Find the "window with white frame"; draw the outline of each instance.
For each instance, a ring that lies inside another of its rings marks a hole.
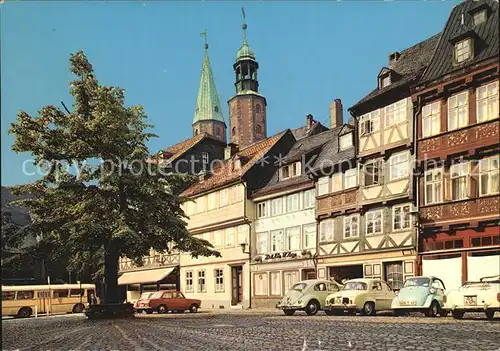
[[[326,242],[333,241],[334,237],[334,221],[333,219],[329,219],[320,222],[320,226],[319,231],[320,229],[320,242]]]
[[[234,228],[232,227],[225,229],[225,246],[228,247],[233,247],[235,246],[234,239]]]
[[[481,159],[480,161],[479,166],[479,180],[480,196],[491,195],[497,194],[500,192],[499,179],[499,170],[500,156],[498,155],[497,155]]]
[[[271,288],[270,295],[273,296],[280,296],[282,295],[281,290],[281,285],[280,272],[271,272],[270,275]]]
[[[202,152],[202,162],[204,166],[208,165],[209,163],[209,154],[206,152]]]
[[[256,296],[267,296],[268,294],[268,286],[267,273],[254,273],[254,275],[255,281],[254,279],[255,292],[254,292]]]
[[[299,281],[299,272],[297,271],[293,271],[295,272],[284,272],[284,289],[285,293],[289,291],[292,286]]]
[[[472,39],[468,38],[455,43],[454,48],[454,55],[455,63],[461,63],[471,58],[472,58]]]
[[[366,235],[374,235],[381,234],[382,232],[382,210],[374,210],[376,211],[371,211],[366,213],[365,215],[366,229]]]
[[[380,127],[380,110],[378,109],[373,111],[362,116],[360,120],[361,134],[363,136],[379,131]]]
[[[295,177],[301,175],[301,161],[286,165],[280,168],[280,180],[284,180]]]
[[[358,186],[357,185],[357,168],[353,168],[346,170],[344,173],[344,189],[347,189]]]
[[[368,186],[379,185],[382,183],[383,165],[383,161],[381,160],[376,160],[368,162],[364,165],[364,186]]]
[[[473,22],[475,26],[479,25],[485,22],[486,22],[488,16],[487,9],[483,9],[478,11],[477,10],[474,14],[473,12]]]
[[[328,194],[329,190],[329,186],[330,178],[329,176],[323,176],[325,177],[320,177],[318,180],[318,196]]]
[[[384,107],[385,123],[386,127],[388,127],[406,121],[407,109],[407,99],[403,99]]]
[[[315,206],[315,190],[313,189],[309,189],[311,190],[307,190],[303,193],[304,199],[303,198],[304,205],[304,209],[314,208]]]
[[[425,178],[425,202],[427,205],[432,204],[439,203],[443,201],[443,188],[442,184],[443,180],[443,172],[442,168],[437,168],[426,171],[424,176]]]
[[[281,215],[283,212],[283,198],[276,198],[278,199],[273,199],[271,202],[271,215],[274,216]]]
[[[216,208],[216,193],[209,193],[207,199],[208,197],[208,210],[211,210]]]
[[[264,232],[262,233],[257,233],[257,252],[260,254],[264,254],[268,252],[268,232]]]
[[[422,136],[427,137],[439,134],[441,129],[440,124],[440,116],[441,102],[437,101],[423,106],[422,111]]]
[[[278,230],[271,231],[271,252],[279,252],[283,251],[284,247],[284,237],[283,239],[284,233],[282,229]]]
[[[393,231],[407,230],[410,229],[411,223],[411,206],[410,204],[407,204],[403,205],[393,206]]]
[[[196,200],[197,206],[197,213],[202,213],[206,211],[206,198],[205,196],[201,196]]]
[[[468,126],[468,93],[469,92],[465,91],[458,94],[452,96],[448,98],[448,129],[449,131]]]
[[[478,87],[476,93],[477,117],[477,122],[482,122],[498,118],[499,116],[499,80],[491,83]]]
[[[463,162],[461,163],[455,164],[450,167],[451,189],[451,196],[452,200],[459,200],[466,199],[468,194],[467,189],[468,191],[468,185],[469,163],[467,162]]]
[[[238,240],[238,244],[247,243],[249,243],[248,237],[249,227],[248,225],[240,225],[237,230]]]
[[[213,237],[213,244],[214,248],[221,248],[223,245],[223,237],[222,239],[223,232],[220,230],[218,230],[214,232]]]
[[[314,249],[316,246],[316,225],[317,224],[313,223],[311,224],[303,225],[302,229],[303,231],[303,245],[304,249]]]
[[[243,192],[241,187],[239,186],[235,186],[231,188],[232,198],[232,204],[240,202],[243,200]]]
[[[391,83],[391,76],[389,73],[379,78],[380,82],[380,88],[383,88],[389,86]]]
[[[408,177],[409,160],[409,156],[408,152],[405,152],[393,155],[389,158],[390,169],[390,181]]]
[[[220,206],[227,206],[229,204],[228,189],[224,189],[220,191]]]
[[[267,207],[267,203],[266,202],[262,202],[257,204],[257,214],[258,218],[263,218],[267,216],[267,210],[266,212]]]
[[[358,230],[359,226],[359,216],[357,215],[352,215],[344,218],[344,238],[348,239],[349,238],[359,237],[359,232]]]
[[[223,292],[224,290],[224,274],[223,269],[215,269],[214,273],[215,281],[215,291],[218,292]]]
[[[300,226],[298,226],[294,227],[286,228],[285,235],[285,249],[291,251],[299,250],[300,246]]]
[[[198,271],[198,292],[206,292],[206,283],[205,270],[202,270]]]
[[[193,272],[191,271],[187,271],[186,274],[186,286],[185,290],[188,292],[193,291]]]
[[[348,133],[339,137],[339,150],[345,150],[353,146],[353,138],[352,133]]]
[[[299,194],[297,193],[298,194],[294,194],[287,196],[286,200],[287,202],[287,207],[286,212],[293,212],[299,210]]]

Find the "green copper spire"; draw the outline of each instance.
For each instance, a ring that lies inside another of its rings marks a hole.
[[[205,38],[205,51],[197,99],[196,108],[193,120],[193,124],[200,121],[207,120],[214,120],[224,123],[224,119],[218,93],[216,88],[214,76],[212,71],[208,54],[207,34],[204,32],[200,35]]]
[[[254,60],[255,62],[256,58],[254,52],[249,48],[246,36],[247,23],[246,25],[245,21],[246,17],[244,9],[244,7],[242,7],[243,22],[242,26],[243,32],[243,41],[242,45],[238,51],[236,57],[236,61],[238,61],[246,59]]]

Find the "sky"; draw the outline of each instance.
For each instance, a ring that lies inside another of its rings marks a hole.
[[[150,151],[155,152],[192,136],[191,124],[194,113],[204,51],[204,39],[200,37],[200,32],[208,32],[209,55],[221,101],[226,102],[235,92],[233,66],[236,53],[242,42],[242,24],[241,7],[245,6],[248,42],[259,62],[259,90],[267,99],[267,119],[269,136],[287,128],[295,128],[305,124],[307,114],[311,113],[316,120],[328,125],[329,104],[336,98],[341,98],[344,108],[344,120],[348,115],[347,109],[376,87],[378,73],[388,62],[388,54],[403,50],[441,31],[453,6],[460,1],[355,1],[158,1],[50,1],[8,0],[0,5],[1,47],[1,184],[5,186],[32,182],[40,178],[29,163],[31,154],[16,154],[11,149],[14,139],[7,132],[20,109],[34,116],[45,105],[61,106],[61,100],[71,109],[73,103],[67,84],[74,78],[69,71],[69,55],[80,49],[84,50],[101,84],[125,88],[126,105],[143,105],[158,138],[149,142]],[[223,102],[225,119],[228,125],[228,104]]]

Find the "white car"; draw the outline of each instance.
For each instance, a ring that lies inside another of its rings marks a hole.
[[[446,299],[445,308],[450,311],[455,319],[462,319],[465,312],[485,312],[487,318],[492,320],[496,311],[500,311],[500,275],[496,276],[481,278],[479,282],[465,282],[459,289],[449,292]]]

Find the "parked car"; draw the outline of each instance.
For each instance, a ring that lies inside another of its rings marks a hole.
[[[355,314],[359,312],[363,315],[375,315],[377,311],[386,310],[390,310],[392,301],[396,295],[389,285],[385,281],[377,279],[353,279],[346,282],[342,290],[327,297],[325,307],[325,312],[329,315],[339,314],[346,312],[350,314]]]
[[[134,308],[137,308],[138,306],[138,302],[142,300],[142,301],[146,300],[150,300],[148,299],[156,292],[145,292],[140,295],[139,299],[135,300],[136,301],[132,300],[130,302],[134,304]]]
[[[419,277],[413,277],[406,280],[403,286],[392,301],[391,307],[395,315],[405,315],[408,311],[423,312],[428,317],[434,317],[438,315],[445,317],[447,314],[444,304],[446,300],[445,290],[445,286],[442,280],[433,276],[421,276]]]
[[[139,300],[135,303],[135,310],[139,313],[145,312],[149,314],[153,313],[155,311],[160,314],[164,313],[168,313],[168,311],[177,312],[183,312],[188,310],[192,313],[196,313],[201,306],[201,300],[185,298],[181,292],[168,290],[156,291],[150,296],[145,296],[145,299],[142,298],[143,294]]]
[[[489,320],[493,319],[495,311],[500,311],[500,275],[481,278],[479,282],[466,282],[458,289],[448,293],[445,305],[446,308],[451,311],[452,315],[455,319],[462,319],[465,312],[484,312]]]
[[[334,281],[324,280],[305,280],[293,285],[284,297],[280,300],[276,306],[276,308],[283,310],[284,314],[290,316],[294,314],[298,310],[304,311],[309,315],[315,315],[320,310],[324,308],[325,300],[328,295],[341,289],[342,285]]]

